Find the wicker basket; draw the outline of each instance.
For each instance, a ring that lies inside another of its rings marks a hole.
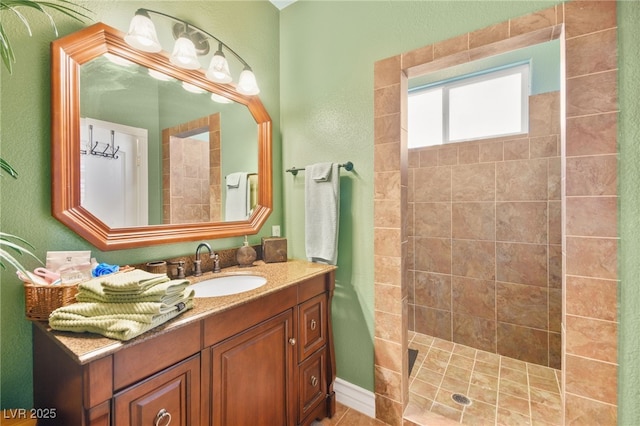
[[[25,309],[26,317],[31,320],[42,321],[48,321],[50,314],[56,309],[76,302],[75,297],[78,291],[78,284],[60,285],[37,285],[30,283],[24,282],[25,294]]]

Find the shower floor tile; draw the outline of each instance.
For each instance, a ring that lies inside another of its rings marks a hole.
[[[410,399],[404,414],[405,423],[422,426],[437,424],[494,425],[562,425],[562,404],[560,388],[561,371],[486,352],[421,334],[409,332],[409,348],[419,350],[409,381]],[[471,401],[470,405],[465,405],[453,400],[453,394],[463,395]]]

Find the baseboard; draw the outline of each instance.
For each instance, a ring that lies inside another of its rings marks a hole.
[[[375,418],[375,395],[374,393],[339,378],[336,378],[334,385],[334,390],[336,394],[337,402],[362,413],[370,417]]]

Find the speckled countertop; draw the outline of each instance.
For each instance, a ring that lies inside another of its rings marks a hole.
[[[174,329],[202,319],[210,315],[215,314],[246,303],[318,275],[322,275],[337,268],[334,266],[308,262],[303,260],[291,260],[281,263],[266,263],[257,260],[254,267],[242,268],[236,266],[223,269],[221,273],[214,274],[208,271],[199,277],[186,277],[193,283],[220,276],[244,274],[259,275],[267,278],[267,283],[257,289],[233,295],[208,298],[196,298],[194,308],[185,312],[177,317],[127,342],[110,339],[96,334],[62,332],[51,330],[46,322],[34,322],[35,326],[43,329],[67,352],[81,364],[109,355],[129,345],[134,345]]]

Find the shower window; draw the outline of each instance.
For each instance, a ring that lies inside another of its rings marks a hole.
[[[479,139],[528,133],[528,99],[530,92],[529,63],[460,77],[410,90],[408,98],[408,147],[413,148]]]

